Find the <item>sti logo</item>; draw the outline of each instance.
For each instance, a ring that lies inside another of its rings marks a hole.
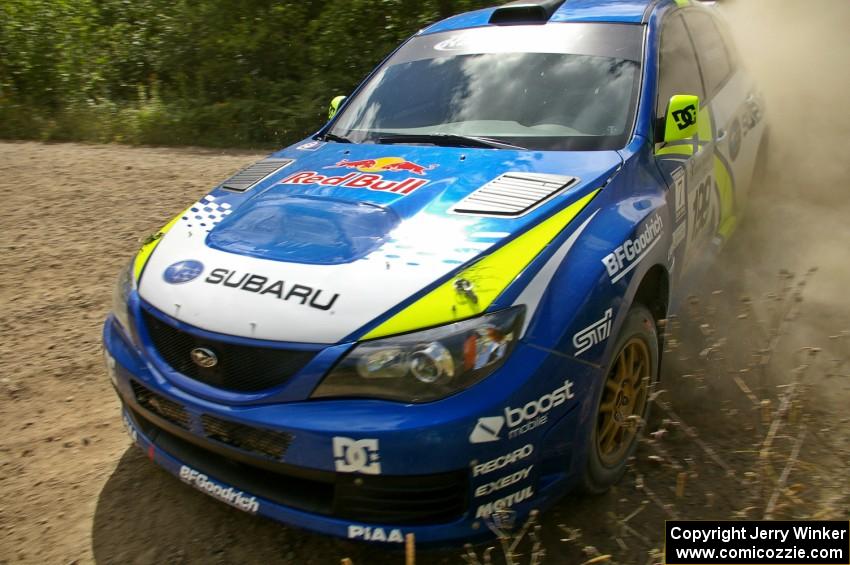
[[[601,319],[575,334],[573,338],[573,345],[577,348],[575,354],[576,357],[585,352],[595,345],[604,341],[610,336],[612,327],[613,309],[609,307]]]

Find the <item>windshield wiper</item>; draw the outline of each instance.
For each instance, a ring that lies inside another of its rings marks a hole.
[[[526,148],[486,137],[470,136],[455,134],[448,134],[436,133],[434,134],[399,134],[380,137],[378,141],[382,144],[407,143],[429,143],[442,146],[478,147],[485,148],[512,149],[526,150]]]
[[[341,143],[354,143],[350,139],[333,133],[327,133],[321,138],[326,141],[331,141]]]

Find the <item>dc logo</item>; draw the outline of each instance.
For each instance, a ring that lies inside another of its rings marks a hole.
[[[377,439],[368,439],[356,440],[345,437],[333,437],[333,451],[336,471],[350,473],[358,473],[378,475],[381,471],[379,448],[379,443]]]
[[[672,113],[674,119],[679,129],[683,130],[691,126],[696,123],[696,107],[692,104],[682,109],[674,111]]]
[[[201,262],[194,260],[185,260],[173,264],[164,271],[163,278],[168,284],[180,284],[192,281],[202,274],[204,266]]]

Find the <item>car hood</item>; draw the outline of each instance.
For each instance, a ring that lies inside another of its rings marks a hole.
[[[186,210],[170,224],[145,265],[139,284],[139,295],[153,307],[178,320],[209,331],[250,338],[303,343],[335,343],[358,336],[358,331],[401,303],[601,186],[622,163],[618,152],[549,152],[307,142],[274,155],[227,181]]]

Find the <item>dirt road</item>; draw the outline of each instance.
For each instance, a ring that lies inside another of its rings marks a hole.
[[[182,485],[150,463],[129,442],[119,420],[118,403],[103,370],[99,342],[100,324],[109,307],[113,277],[136,249],[139,235],[153,231],[171,211],[180,209],[212,184],[260,155],[189,150],[5,143],[0,144],[0,177],[5,198],[0,239],[0,361],[0,423],[5,433],[0,441],[0,561],[39,563],[97,562],[102,563],[229,563],[238,562],[335,563],[348,554],[358,563],[400,562],[401,556],[304,533],[240,513]],[[843,358],[850,341],[828,339],[850,326],[847,303],[834,298],[850,282],[843,258],[850,233],[843,222],[797,225],[800,203],[789,194],[779,202],[772,196],[757,205],[732,251],[721,258],[713,288],[724,289],[725,294],[702,293],[701,303],[693,307],[698,324],[683,316],[682,333],[708,322],[717,335],[689,335],[689,347],[670,352],[665,370],[669,413],[657,408],[650,430],[666,430],[665,440],[642,447],[634,470],[616,491],[597,500],[566,500],[544,516],[544,543],[552,560],[581,558],[581,548],[590,544],[627,562],[644,562],[640,555],[657,546],[664,517],[729,517],[745,507],[741,498],[763,499],[758,480],[743,475],[757,470],[757,457],[737,452],[754,449],[764,432],[758,411],[728,377],[729,367],[747,367],[747,354],[762,347],[752,333],[753,326],[769,335],[776,313],[797,304],[780,290],[779,267],[821,266],[805,291],[800,316],[781,325],[782,340],[766,379],[743,375],[757,395],[778,404],[781,392],[774,385],[791,383],[800,360],[782,353],[809,344],[826,348],[820,358]],[[848,500],[846,430],[847,377],[827,377],[830,364],[818,364],[807,376],[812,391],[798,398],[808,426],[805,454],[788,484],[802,503],[782,515],[847,517]],[[693,354],[722,335],[747,347],[715,346],[728,360],[705,359]],[[781,470],[800,425],[788,424],[774,464]],[[744,289],[752,296],[755,325],[737,319]],[[425,562],[460,562],[459,550],[423,555]],[[695,445],[680,423],[691,426],[723,463]],[[643,513],[630,534],[617,520],[637,510]],[[583,537],[574,543],[560,525],[583,528]],[[682,472],[687,474],[684,496],[676,497],[676,484]],[[832,218],[835,212],[825,206],[811,217]],[[736,470],[739,477],[728,479],[725,466]],[[784,229],[764,231],[764,221]]]
[[[758,60],[755,70],[766,85],[774,131],[770,178],[734,239],[670,331],[683,342],[666,353],[663,387],[648,432],[652,432],[620,487],[595,500],[568,497],[543,516],[542,541],[549,563],[580,563],[599,552],[621,563],[649,563],[660,544],[664,518],[798,517],[850,518],[848,404],[850,400],[850,334],[850,307],[845,296],[850,287],[848,201],[847,112],[834,112],[821,93],[847,92],[846,80],[831,71],[847,54],[826,45],[849,22],[847,4],[833,3],[815,26],[804,2],[782,4],[784,10],[758,14],[753,3],[731,3],[737,17],[774,34],[787,21],[802,22],[795,32],[825,45],[816,65],[799,59],[796,43],[780,44]],[[0,142],[0,378],[0,563],[336,563],[347,555],[359,564],[404,562],[400,554],[316,536],[243,514],[183,485],[147,461],[130,443],[121,426],[117,401],[102,366],[98,333],[109,306],[113,278],[139,245],[137,241],[233,171],[261,156],[242,152]],[[461,549],[421,554],[419,563],[461,563]],[[759,49],[759,35],[750,28],[751,49]],[[767,432],[773,423],[780,429],[773,437]]]

